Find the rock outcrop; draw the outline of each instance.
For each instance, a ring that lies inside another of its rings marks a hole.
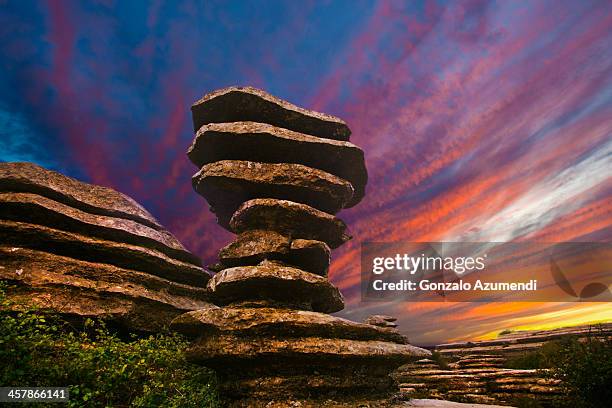
[[[143,208],[132,199],[112,189],[85,183],[29,163],[0,163],[0,279],[11,282],[16,287],[7,293],[16,308],[33,305],[58,312],[71,319],[80,320],[87,317],[105,317],[131,329],[150,331],[158,331],[179,314],[207,306],[206,284],[211,277],[202,269],[200,260],[188,251]]]
[[[402,366],[394,374],[403,392],[408,395],[417,396],[426,395],[432,398],[444,398],[473,403],[494,403],[504,405],[532,401],[537,401],[538,406],[554,407],[564,392],[560,380],[552,379],[547,369],[527,369],[505,368],[507,360],[538,350],[547,342],[569,337],[584,339],[587,335],[596,336],[610,336],[612,332],[612,323],[595,326],[578,326],[546,330],[503,332],[496,339],[479,341],[451,343],[438,345],[435,349],[446,363],[442,366],[432,360],[424,359]]]
[[[192,107],[196,137],[187,155],[199,169],[193,179],[194,189],[207,200],[220,225],[237,234],[236,239],[220,250],[215,274],[208,285],[213,306],[179,316],[171,323],[174,329],[194,339],[189,355],[191,360],[215,368],[219,374],[224,395],[236,406],[288,406],[290,401],[301,401],[299,406],[320,406],[324,401],[351,406],[368,399],[369,406],[386,406],[389,397],[397,388],[389,372],[407,362],[430,355],[429,351],[409,345],[407,339],[396,330],[393,321],[383,317],[384,324],[358,323],[327,315],[345,308],[341,292],[327,280],[331,248],[336,248],[350,239],[344,222],[333,215],[341,209],[355,205],[363,198],[367,177],[363,152],[349,141],[350,130],[340,119],[300,108],[253,88],[229,88],[206,95]]]
[[[417,396],[426,395],[430,398],[439,398],[471,403],[512,405],[521,401],[537,401],[540,406],[554,406],[554,401],[562,395],[563,391],[559,380],[547,378],[546,370],[522,369],[510,369],[490,367],[478,368],[474,366],[467,368],[442,369],[438,367],[424,366],[412,363],[400,367],[394,375],[400,385],[400,389],[408,395]]]

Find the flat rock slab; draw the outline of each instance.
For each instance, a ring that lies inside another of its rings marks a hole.
[[[28,222],[99,238],[142,246],[160,251],[173,258],[196,265],[201,267],[201,261],[195,256],[188,252],[176,238],[166,230],[153,228],[133,220],[105,215],[92,214],[40,195],[29,193],[0,193],[0,219]]]
[[[450,401],[443,400],[425,399],[411,399],[410,401],[399,403],[394,407],[399,408],[412,408],[410,407],[419,408],[508,408],[509,406],[494,405],[482,404],[462,403]]]
[[[329,246],[321,241],[297,239],[292,241],[287,237],[274,231],[258,230],[249,230],[238,235],[235,240],[220,250],[219,255],[219,266],[218,271],[231,267],[240,266],[254,266],[265,260],[275,260],[325,277],[329,268],[331,252]]]
[[[323,171],[297,164],[277,163],[264,163],[245,161],[224,160],[205,165],[192,177],[193,188],[209,202],[212,211],[216,214],[219,225],[227,228],[232,215],[241,204],[249,200],[259,198],[270,198],[285,199],[306,204],[323,211],[335,214],[349,201],[353,193],[352,185],[344,180]]]
[[[0,191],[7,192],[21,192],[38,194],[93,214],[105,215],[133,220],[156,229],[164,229],[151,214],[131,198],[110,188],[82,182],[54,171],[50,171],[32,163],[8,162],[10,163],[0,163]]]
[[[261,122],[304,133],[321,137],[339,140],[349,140],[351,132],[346,123],[337,117],[304,109],[271,95],[265,91],[251,87],[230,87],[209,93],[192,105],[191,109],[195,132],[205,124],[212,123],[246,121]]]
[[[339,141],[316,137],[263,123],[247,122],[235,122],[233,123],[211,123],[200,128],[188,152],[189,159],[200,168],[206,164],[222,160],[243,160],[274,163],[296,163],[328,172],[350,182],[355,190],[353,196],[346,206],[351,207],[360,202],[364,195],[368,177],[363,152],[360,148],[348,142]]]
[[[266,259],[276,259],[289,252],[291,244],[291,239],[275,231],[259,230],[250,230],[241,233],[230,243],[224,247],[219,252],[219,261],[226,267],[255,265]]]
[[[208,295],[205,289],[179,284],[144,273],[116,267],[108,264],[87,262],[31,249],[11,246],[0,246],[0,280],[9,281],[13,285],[6,294],[17,310],[21,303],[55,311],[72,320],[82,321],[88,317],[96,318],[103,317],[119,323],[131,329],[150,331],[157,331],[168,325],[173,318],[187,311],[197,310],[208,306]]]
[[[51,253],[91,262],[104,263],[128,269],[133,269],[184,284],[201,287],[206,285],[210,277],[201,267],[172,258],[157,250],[136,245],[105,240],[35,224],[4,220],[0,220],[0,244],[10,246],[27,248]]]
[[[254,199],[244,203],[236,210],[229,223],[231,231],[239,233],[249,230],[260,229],[276,231],[293,239],[303,239],[323,241],[332,248],[336,248],[349,240],[350,236],[346,234],[346,224],[338,218],[307,205],[286,200],[268,199]]]
[[[401,344],[406,344],[406,339],[400,334],[376,327],[317,312],[272,308],[251,308],[219,307],[212,306],[208,308],[186,313],[173,320],[171,328],[179,333],[192,337],[208,336],[212,334],[233,333],[249,336],[260,337],[309,337],[338,338],[360,340],[378,340]]]
[[[281,302],[285,302],[289,305],[294,304],[298,307],[308,306],[311,310],[326,313],[332,313],[344,309],[344,300],[339,290],[335,287],[324,277],[294,268],[269,263],[261,265],[229,268],[218,273],[209,281],[208,286],[213,302],[220,305],[225,305],[235,302],[249,300],[269,300]]]
[[[398,326],[395,322],[397,319],[391,316],[381,315],[371,315],[364,320],[364,323],[381,327],[385,327],[394,328]]]
[[[349,362],[367,364],[368,361],[378,363],[399,364],[430,355],[429,351],[415,346],[381,341],[365,341],[345,339],[332,339],[315,337],[277,338],[255,338],[230,335],[199,337],[188,351],[188,356],[191,360],[205,364],[209,362],[220,364],[224,362],[238,364],[243,361],[245,366],[250,366],[249,361],[255,359],[263,363],[267,360],[277,364],[284,360],[293,364],[297,363],[322,362],[334,363]]]

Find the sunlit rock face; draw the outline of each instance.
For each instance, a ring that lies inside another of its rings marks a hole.
[[[172,324],[173,329],[194,339],[189,355],[192,361],[215,368],[220,376],[222,390],[229,403],[239,406],[284,406],[293,400],[304,406],[321,406],[322,402],[350,406],[366,402],[371,406],[387,406],[397,387],[389,373],[402,364],[431,355],[428,351],[411,345],[397,330],[390,316],[378,316],[363,324],[327,315],[345,308],[342,293],[327,280],[331,251],[350,239],[346,224],[334,215],[342,209],[354,206],[363,198],[367,177],[363,152],[349,141],[350,129],[341,119],[300,108],[257,89],[232,87],[207,94],[192,107],[196,137],[188,152],[189,159],[200,169],[193,178],[194,189],[206,199],[221,226],[237,234],[235,239],[220,250],[214,269],[217,273],[208,284],[212,306],[177,317]]]
[[[202,268],[200,260],[184,248],[181,243],[141,206],[129,197],[109,188],[85,183],[29,163],[0,163],[0,279],[8,281],[14,286],[7,294],[16,307],[35,306],[60,313],[69,319],[78,321],[88,317],[103,317],[129,329],[152,331],[160,330],[179,314],[206,306],[208,296],[206,285],[210,277]]]

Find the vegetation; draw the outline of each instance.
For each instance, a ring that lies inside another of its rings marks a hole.
[[[612,337],[596,329],[580,342],[576,337],[569,337],[546,343],[538,350],[508,360],[506,364],[507,368],[528,369],[546,369],[550,377],[561,380],[565,393],[564,397],[554,404],[560,407],[593,408],[608,407],[612,398]]]
[[[606,336],[601,333],[594,332],[589,335],[586,340],[582,342],[575,339],[569,339],[562,343],[560,353],[556,357],[552,370],[552,375],[562,381],[566,390],[567,402],[566,406],[577,407],[609,407],[612,400],[612,337]]]
[[[512,357],[505,361],[505,368],[520,369],[548,369],[553,367],[559,354],[563,351],[565,343],[572,340],[570,338],[566,339],[551,341],[543,344],[539,349]]]
[[[436,351],[432,351],[431,358],[438,366],[441,369],[446,370],[450,369],[448,365],[448,361],[440,352]]]
[[[141,338],[131,335],[128,340],[121,339],[101,322],[86,321],[85,327],[78,330],[56,316],[49,315],[36,310],[10,312],[11,303],[5,296],[6,286],[0,284],[0,386],[67,386],[70,391],[70,406],[107,407],[111,406],[132,407],[219,407],[214,374],[208,369],[188,363],[183,353],[188,341],[178,335],[169,333]]]

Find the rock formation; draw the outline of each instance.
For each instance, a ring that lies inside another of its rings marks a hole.
[[[344,121],[331,116],[302,109],[257,89],[232,87],[207,94],[192,107],[196,137],[188,152],[189,159],[200,169],[193,178],[193,188],[207,200],[220,225],[237,235],[235,240],[221,249],[215,275],[207,285],[214,305],[179,316],[171,323],[174,329],[195,339],[188,355],[193,360],[218,370],[224,395],[238,406],[285,406],[292,400],[301,401],[299,406],[317,406],[328,399],[353,406],[356,400],[386,401],[396,388],[389,372],[406,362],[429,355],[428,351],[409,345],[406,338],[396,330],[392,318],[382,317],[382,322],[359,323],[327,315],[344,309],[343,295],[327,279],[331,248],[337,248],[349,239],[344,222],[334,216],[340,209],[356,205],[363,197],[367,180],[363,151],[349,142],[350,131]]]
[[[559,380],[547,377],[546,370],[524,369],[509,369],[490,366],[487,362],[482,368],[474,364],[464,367],[458,367],[442,369],[430,360],[425,362],[410,363],[399,368],[394,375],[403,393],[419,397],[425,395],[429,398],[451,399],[457,401],[482,404],[513,404],[519,401],[536,401],[543,407],[554,406],[554,400],[562,395],[563,391]]]
[[[612,323],[595,326],[577,326],[546,330],[503,332],[495,339],[479,341],[451,343],[438,345],[435,349],[448,363],[443,367],[430,359],[423,359],[400,367],[394,374],[403,392],[409,395],[418,396],[426,395],[432,398],[444,398],[473,403],[488,403],[511,404],[521,401],[537,401],[538,406],[549,407],[557,406],[558,400],[563,391],[561,381],[551,378],[547,369],[518,369],[504,368],[505,363],[510,359],[539,349],[547,342],[569,337],[573,337],[583,341],[587,335],[602,336],[612,335]]]
[[[30,163],[0,163],[0,279],[15,285],[8,293],[16,308],[33,305],[58,312],[71,319],[81,320],[86,317],[105,317],[131,329],[155,331],[166,325],[176,316],[187,311],[199,309],[207,305],[206,285],[210,277],[202,268],[200,260],[189,252],[143,208],[132,199],[109,188],[84,183]]]

